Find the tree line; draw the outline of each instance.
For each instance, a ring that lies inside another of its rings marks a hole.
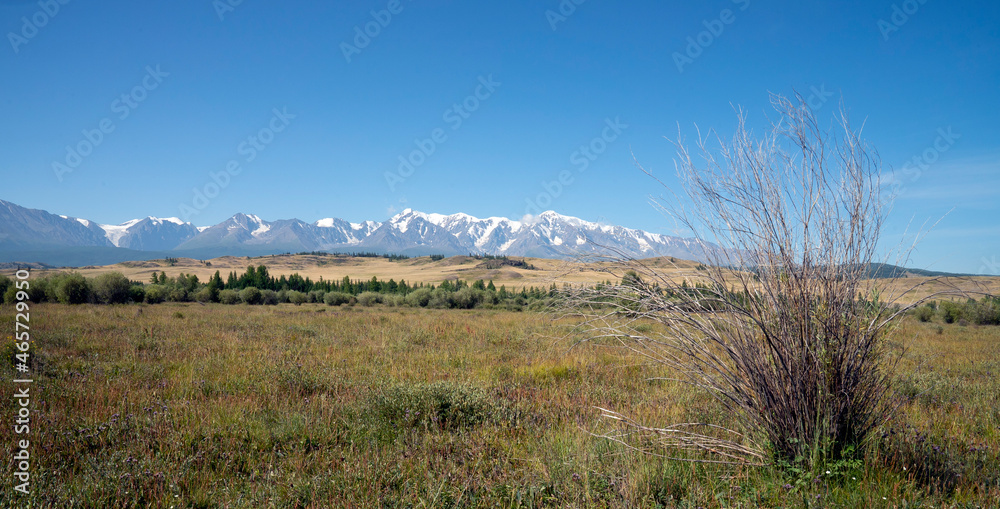
[[[448,308],[541,309],[565,300],[565,289],[560,289],[553,283],[548,288],[532,286],[509,290],[502,284],[498,289],[492,281],[445,280],[439,285],[380,279],[376,277],[366,280],[345,277],[339,280],[316,280],[296,274],[272,276],[265,265],[250,266],[241,274],[231,270],[224,281],[218,270],[204,283],[196,275],[180,273],[172,278],[163,271],[153,274],[147,283],[131,281],[120,273],[114,272],[88,278],[78,273],[61,273],[33,280],[27,295],[32,301],[71,304],[103,304],[189,302],[262,305],[320,303],[336,306],[347,304]],[[753,298],[748,293],[712,288],[702,283],[683,281],[678,287],[670,289],[646,282],[634,271],[626,271],[619,285],[609,280],[598,283],[591,289],[597,293],[616,287],[615,295],[592,299],[590,304],[615,308],[626,315],[647,312],[637,294],[643,292],[656,293],[679,309],[695,305],[691,312],[715,310],[729,302],[746,302]],[[932,321],[936,317],[945,323],[984,325],[1000,325],[1000,297],[987,296],[978,300],[930,302],[909,312],[923,322]],[[0,275],[0,303],[15,303],[17,290],[10,278]],[[858,303],[876,305],[859,296]]]
[[[230,272],[224,280],[218,269],[207,281],[201,281],[197,275],[180,273],[172,277],[161,271],[152,275],[148,282],[132,281],[120,273],[114,272],[88,278],[78,273],[61,273],[33,280],[28,293],[31,301],[71,304],[97,303],[102,304],[189,302],[262,305],[320,303],[331,305],[355,304],[445,308],[495,308],[515,310],[545,307],[561,293],[553,283],[549,288],[530,286],[509,290],[503,285],[496,287],[493,281],[444,280],[439,285],[380,279],[376,277],[366,280],[345,277],[339,280],[313,279],[296,274],[273,276],[265,265],[250,266],[242,273]],[[9,278],[0,275],[0,294],[5,302],[16,302],[16,289]]]

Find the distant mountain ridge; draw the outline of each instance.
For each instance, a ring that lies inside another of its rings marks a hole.
[[[57,215],[0,200],[0,268],[43,265],[74,267],[177,257],[204,259],[227,255],[254,256],[306,251],[363,252],[417,256],[431,254],[453,255],[484,254],[564,259],[577,256],[613,254],[641,258],[668,256],[686,260],[707,261],[706,253],[719,247],[694,239],[668,236],[617,226],[595,223],[549,211],[523,222],[501,217],[478,218],[462,213],[448,215],[424,213],[407,209],[384,222],[368,221],[353,223],[337,218],[326,218],[310,223],[295,219],[266,221],[255,215],[239,213],[216,225],[198,227],[177,218],[149,217],[131,220],[118,225],[102,225],[86,219]],[[876,263],[867,268],[869,276],[877,278],[905,276],[969,276]]]
[[[243,255],[306,251],[350,252],[357,251],[417,255],[436,254],[453,255],[470,253],[548,258],[566,258],[614,252],[637,258],[667,256],[704,261],[706,249],[715,248],[698,240],[661,235],[623,227],[596,223],[547,211],[524,222],[501,217],[478,218],[462,213],[448,215],[427,213],[406,209],[385,222],[369,221],[353,223],[337,218],[326,218],[310,223],[297,219],[266,221],[253,214],[239,213],[216,225],[200,228],[176,218],[145,217],[114,225],[101,225],[92,221],[25,208],[0,199],[0,261],[52,262],[53,257],[65,262],[73,248],[88,248],[87,263],[101,258],[102,248],[108,248],[108,258],[147,259],[165,256],[213,257],[228,254]],[[16,254],[29,255],[36,259],[14,259]]]

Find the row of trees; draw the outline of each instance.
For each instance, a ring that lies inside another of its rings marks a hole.
[[[283,303],[325,303],[329,305],[357,304],[467,309],[481,307],[521,310],[528,306],[543,307],[561,294],[554,284],[547,288],[531,286],[509,291],[503,284],[498,289],[492,281],[477,280],[471,283],[461,280],[447,280],[438,285],[420,283],[411,285],[402,280],[397,283],[392,279],[385,281],[373,277],[369,280],[352,280],[348,276],[339,281],[314,281],[296,274],[275,278],[269,274],[265,265],[250,266],[244,274],[238,276],[232,272],[224,283],[219,270],[203,284],[196,275],[181,273],[171,278],[164,272],[154,274],[147,283],[131,281],[120,273],[109,273],[89,279],[77,273],[64,273],[32,280],[28,295],[33,302],[49,302],[69,304],[98,303],[108,304],[138,302],[153,304],[165,302],[217,302],[225,304],[256,304],[273,305]],[[5,302],[16,302],[16,289],[9,278],[0,275],[0,294]]]
[[[944,323],[957,323],[961,325],[973,324],[978,325],[1000,325],[1000,297],[987,296],[978,300],[970,298],[964,302],[946,301],[939,302],[934,301],[928,302],[923,306],[916,308],[913,312],[921,322],[928,322],[933,321],[935,317],[939,317]]]
[[[87,278],[77,273],[64,273],[31,280],[26,292],[32,302],[55,302],[69,304],[95,303],[104,304],[115,304],[142,301],[144,296],[141,283],[137,285],[119,273],[110,273],[91,278]],[[10,278],[0,275],[0,294],[4,303],[17,303],[17,289]]]
[[[397,282],[393,279],[383,281],[374,276],[368,280],[354,280],[347,276],[337,281],[320,279],[316,281],[298,274],[275,276],[271,275],[265,265],[255,267],[251,265],[241,275],[232,270],[224,282],[218,270],[205,284],[201,285],[197,276],[181,273],[172,278],[162,271],[151,276],[150,281],[151,285],[163,287],[168,293],[181,292],[188,294],[195,292],[204,286],[213,294],[213,301],[219,300],[215,297],[220,291],[227,290],[239,291],[251,287],[259,290],[310,292],[318,291],[327,292],[340,292],[352,295],[356,295],[367,292],[396,294],[404,295],[422,288],[434,290],[435,286],[422,283],[410,284],[403,280]],[[470,284],[460,280],[453,282],[447,280],[440,284],[447,289],[454,291]],[[479,280],[470,285],[482,290],[500,291],[492,283]],[[542,289],[526,288],[525,292],[540,292]]]

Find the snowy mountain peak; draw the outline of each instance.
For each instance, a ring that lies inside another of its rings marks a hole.
[[[566,258],[594,254],[609,254],[608,248],[619,254],[636,257],[667,256],[704,261],[711,246],[696,239],[687,239],[584,220],[550,210],[516,220],[503,217],[478,218],[462,212],[449,214],[426,213],[407,208],[385,222],[367,221],[353,223],[332,216],[309,223],[294,219],[267,221],[256,215],[239,213],[212,227],[197,227],[176,217],[135,219],[116,225],[99,225],[91,221],[27,209],[0,200],[0,232],[24,244],[33,237],[21,233],[37,230],[35,224],[51,224],[61,232],[58,239],[67,245],[94,246],[112,246],[142,251],[175,251],[180,256],[197,251],[200,257],[210,252],[218,255],[244,252],[267,253],[313,251],[348,252],[362,251],[411,255],[442,254],[450,256],[469,253],[550,258]]]
[[[172,223],[178,225],[182,225],[189,224],[175,217],[160,218],[149,216],[147,218],[153,223],[158,225],[164,223]]]

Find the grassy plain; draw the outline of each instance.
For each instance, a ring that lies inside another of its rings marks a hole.
[[[613,425],[600,419],[596,406],[617,410],[653,425],[697,420],[736,425],[711,399],[677,383],[646,380],[662,373],[612,349],[574,344],[564,325],[537,313],[320,306],[225,306],[188,303],[150,306],[33,305],[31,313],[37,383],[33,387],[31,504],[14,494],[9,481],[0,495],[0,507],[338,507],[995,507],[1000,495],[1000,327],[966,327],[906,320],[894,340],[908,348],[899,367],[902,405],[898,419],[886,425],[860,464],[837,465],[815,478],[789,477],[772,467],[746,469],[679,462],[637,454],[593,435]],[[3,426],[0,439],[10,459],[14,453],[13,426]],[[14,331],[12,307],[0,308],[1,330]],[[0,413],[16,415],[15,400],[0,397]],[[8,360],[15,354],[9,333],[4,334],[3,353]],[[14,390],[5,376],[5,394]]]

